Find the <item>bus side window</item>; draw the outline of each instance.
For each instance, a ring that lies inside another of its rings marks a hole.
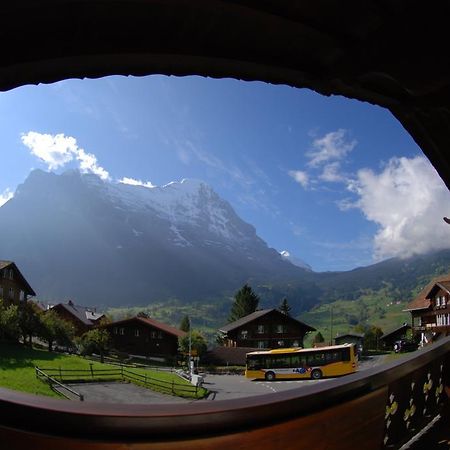
[[[291,362],[290,367],[296,368],[297,367],[302,367],[302,362],[301,364],[300,356],[298,355],[292,355],[291,358]]]
[[[343,349],[342,350],[342,361],[350,361],[350,348],[345,348]]]

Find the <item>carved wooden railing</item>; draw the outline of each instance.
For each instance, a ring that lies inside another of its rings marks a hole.
[[[450,356],[450,337],[391,363],[344,377],[279,393],[233,400],[201,402],[173,405],[126,405],[71,402],[34,396],[0,388],[0,448],[11,449],[19,448],[55,450],[88,449],[96,450],[117,449],[251,449],[369,449],[398,448],[431,421],[439,414],[445,401],[444,385],[449,376]]]

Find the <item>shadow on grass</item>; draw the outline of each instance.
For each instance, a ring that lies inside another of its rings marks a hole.
[[[3,369],[15,369],[27,367],[35,367],[37,361],[41,362],[50,361],[57,361],[67,356],[43,350],[38,350],[30,348],[18,343],[0,342],[0,367]]]

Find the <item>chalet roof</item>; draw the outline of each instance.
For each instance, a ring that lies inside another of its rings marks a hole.
[[[35,296],[36,294],[27,281],[18,268],[16,264],[12,261],[4,260],[0,260],[0,270],[1,270],[10,266],[15,270],[16,274],[18,274],[22,285],[24,288],[24,292],[28,295]]]
[[[450,273],[445,275],[441,276],[434,279],[424,287],[420,293],[418,294],[416,298],[409,303],[404,311],[411,311],[425,309],[429,308],[430,304],[430,300],[428,296],[430,292],[437,283],[443,284],[448,288],[450,288]]]
[[[136,317],[125,319],[118,321],[105,325],[106,328],[110,328],[128,323],[137,321],[146,326],[150,326],[161,330],[169,334],[171,334],[177,337],[182,337],[186,336],[186,332],[183,331],[171,326],[155,320],[150,318],[138,317]]]
[[[268,314],[272,312],[275,312],[281,315],[285,315],[277,309],[272,308],[270,309],[258,310],[246,316],[228,324],[220,328],[219,331],[225,333],[229,332],[255,320]],[[309,331],[315,331],[316,329],[298,320],[293,318],[294,317],[286,316],[291,320],[296,322],[304,327]]]
[[[60,303],[52,307],[54,308],[58,307],[66,310],[84,324],[87,325],[91,325],[97,320],[101,318],[104,314],[96,312],[93,308],[77,305],[70,301],[67,303]]]
[[[342,338],[347,336],[352,337],[363,338],[365,334],[353,332],[347,332],[349,333],[345,333],[336,335],[335,339],[337,339]]]
[[[407,324],[403,324],[403,325],[392,330],[387,333],[384,333],[380,338],[380,340],[383,340],[389,337],[391,337],[402,332],[406,332],[409,329],[411,329],[411,326]]]

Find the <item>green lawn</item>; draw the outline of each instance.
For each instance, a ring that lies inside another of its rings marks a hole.
[[[50,389],[48,385],[36,378],[34,366],[46,369],[90,369],[90,363],[94,369],[118,368],[115,366],[89,361],[81,357],[74,355],[65,355],[56,353],[52,353],[45,350],[30,349],[20,345],[16,345],[0,343],[0,386],[19,391],[27,392],[38,395],[43,395],[60,398],[62,397]],[[170,372],[137,368],[130,368],[131,371],[153,378],[164,381],[191,386],[190,383],[182,379],[175,374]],[[198,397],[205,395],[206,391],[200,388]],[[185,391],[184,395],[189,396]]]

